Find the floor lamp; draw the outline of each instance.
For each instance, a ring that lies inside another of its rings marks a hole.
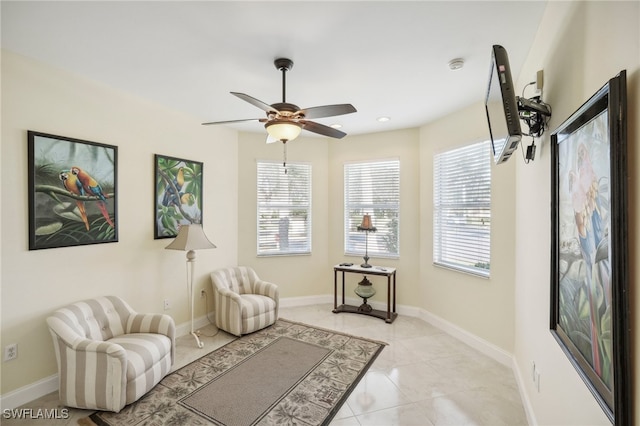
[[[165,249],[187,251],[186,257],[187,275],[187,284],[190,300],[191,334],[195,337],[198,348],[203,348],[204,344],[200,340],[197,334],[194,330],[194,304],[193,283],[196,255],[195,250],[208,249],[217,248],[214,244],[209,241],[204,232],[200,224],[182,225],[177,235],[173,242],[171,242]]]

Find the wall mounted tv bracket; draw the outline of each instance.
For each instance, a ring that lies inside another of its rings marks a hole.
[[[519,118],[527,124],[529,130],[528,134],[523,132],[523,135],[535,138],[541,137],[548,126],[547,125],[548,120],[551,115],[551,107],[547,104],[541,101],[540,96],[535,96],[529,99],[516,96]],[[536,147],[534,141],[531,145],[527,147],[526,160],[529,161],[534,159]]]
[[[549,105],[541,101],[539,95],[528,99],[520,97],[516,97],[518,108],[519,117],[529,126],[529,132],[528,136],[539,137],[543,134],[546,122],[551,115],[551,109]]]

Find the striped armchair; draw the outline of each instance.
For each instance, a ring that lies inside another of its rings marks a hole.
[[[217,327],[234,335],[239,336],[257,331],[274,323],[278,317],[279,294],[277,285],[261,280],[251,267],[231,267],[217,270],[211,273],[211,278],[215,303],[215,317]]]
[[[113,295],[78,302],[56,311],[46,320],[53,339],[59,375],[59,402],[71,407],[119,412],[124,406],[137,400],[157,384],[170,370],[175,359],[175,325],[171,316],[160,314],[138,314],[123,300]]]

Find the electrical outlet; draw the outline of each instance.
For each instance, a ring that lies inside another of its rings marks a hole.
[[[536,389],[539,394],[540,391],[540,384],[541,374],[538,368],[535,363],[536,362],[532,362],[532,372],[531,370],[532,376],[532,380]]]
[[[200,293],[201,298],[205,298],[206,297],[206,293],[204,289],[202,289]]]
[[[167,299],[165,299],[164,302],[164,310],[169,310],[170,308],[170,301]]]
[[[532,362],[532,368],[531,372],[532,378],[532,380],[535,384],[536,378],[536,374],[537,374],[535,362]]]
[[[542,92],[544,85],[544,75],[543,70],[539,70],[536,74],[536,90]]]
[[[4,356],[4,361],[8,361],[17,358],[17,355],[18,347],[17,343],[13,343],[6,346],[5,345]]]

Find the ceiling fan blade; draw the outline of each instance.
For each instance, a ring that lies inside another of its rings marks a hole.
[[[336,104],[334,105],[327,105],[314,107],[303,109],[300,112],[307,118],[313,119],[318,118],[335,116],[347,114],[357,112],[354,106],[350,104]]]
[[[261,119],[255,118],[253,119],[246,119],[232,120],[209,122],[202,123],[202,125],[215,125],[222,124],[237,123],[241,122],[258,121],[263,120]]]
[[[253,97],[243,93],[233,92],[229,92],[233,95],[261,109],[266,112],[271,113],[278,113],[278,110],[274,109],[271,105],[265,103]]]
[[[318,134],[334,138],[340,139],[347,135],[346,133],[328,126],[312,121],[300,120],[299,123],[303,124],[304,129]]]

